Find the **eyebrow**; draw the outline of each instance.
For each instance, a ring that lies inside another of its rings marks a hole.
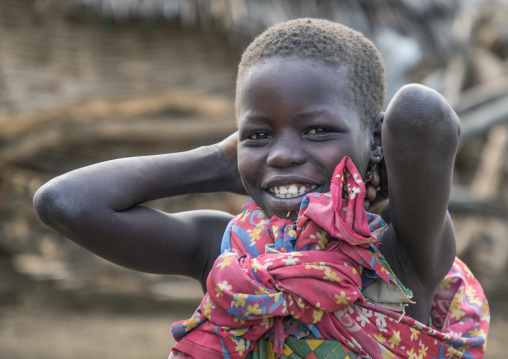
[[[299,113],[294,119],[298,121],[303,120],[314,119],[312,118],[320,117],[324,115],[330,116],[334,116],[328,111],[324,110],[312,110],[314,111],[310,111]]]
[[[317,118],[332,120],[337,122],[338,124],[347,122],[348,120],[345,118],[327,110],[314,110],[312,111],[303,112],[295,116],[293,120],[295,122],[302,122],[311,121]]]

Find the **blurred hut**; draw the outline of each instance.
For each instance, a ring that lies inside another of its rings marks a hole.
[[[165,297],[174,290],[168,279],[124,271],[95,257],[42,226],[32,212],[32,197],[36,189],[48,179],[74,168],[112,158],[183,150],[219,140],[234,130],[234,83],[239,56],[246,45],[267,26],[296,17],[322,17],[341,22],[362,32],[378,45],[387,63],[388,95],[408,81],[424,82],[446,94],[473,126],[485,108],[491,121],[481,130],[472,130],[459,158],[457,183],[469,187],[482,149],[488,141],[485,135],[492,126],[506,121],[506,88],[508,41],[499,8],[507,9],[493,1],[439,0],[420,2],[405,0],[389,1],[247,0],[0,0],[0,169],[0,203],[2,214],[0,225],[0,251],[20,271],[38,279],[52,279],[62,288],[104,293],[150,293],[154,296]],[[153,205],[168,211],[182,210],[204,205],[235,212],[244,199],[228,194],[210,194],[159,201]],[[455,201],[456,210],[465,216],[476,215],[479,209],[463,210],[481,202],[497,214],[508,198],[501,180],[495,194],[504,193],[503,202],[492,204],[489,198],[478,200],[468,196]],[[506,165],[499,165],[496,174],[506,176]],[[0,296],[10,289],[0,287]],[[505,260],[497,270],[505,270]]]

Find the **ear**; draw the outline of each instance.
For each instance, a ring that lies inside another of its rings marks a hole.
[[[384,119],[384,112],[379,112],[376,116],[372,121],[370,125],[371,135],[371,150],[369,159],[371,163],[376,165],[382,161],[383,157],[382,138],[381,139],[383,121]]]

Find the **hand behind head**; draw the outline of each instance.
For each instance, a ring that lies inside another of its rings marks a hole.
[[[382,203],[388,200],[388,180],[386,167],[384,158],[376,167],[373,171],[372,179],[366,183],[366,195],[364,203],[364,208],[368,211],[375,212],[376,208],[381,207]]]

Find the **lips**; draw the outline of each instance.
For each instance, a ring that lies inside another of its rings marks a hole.
[[[275,197],[280,198],[287,199],[299,197],[314,190],[318,186],[314,185],[298,184],[294,183],[296,184],[292,184],[277,186],[270,187],[269,190]]]

